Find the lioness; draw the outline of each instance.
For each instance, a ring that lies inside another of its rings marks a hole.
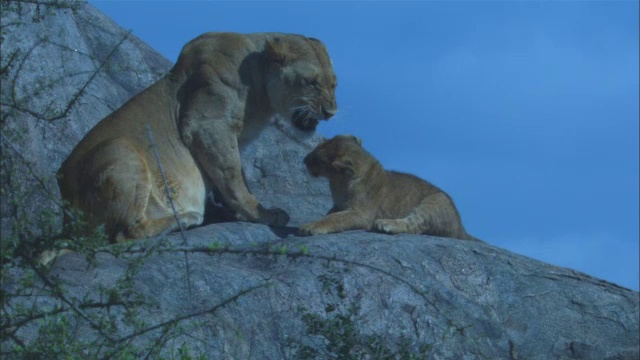
[[[314,131],[319,120],[328,120],[337,111],[335,96],[336,78],[325,46],[318,40],[298,35],[274,33],[241,34],[233,33],[205,33],[184,45],[177,62],[168,74],[98,123],[74,149],[59,170],[58,181],[63,198],[87,215],[90,224],[104,224],[111,241],[150,237],[177,226],[164,186],[165,179],[170,190],[179,220],[184,227],[200,224],[203,220],[206,193],[213,187],[240,220],[283,226],[290,218],[282,209],[265,209],[248,190],[243,178],[239,148],[257,136],[275,114],[290,119],[297,128],[306,131]],[[160,161],[164,171],[163,177],[150,142],[147,126],[155,140]]]
[[[391,234],[402,233],[424,234],[470,240],[478,240],[467,234],[461,222],[459,214],[450,197],[440,189],[425,181],[412,175],[391,171],[385,171],[379,162],[362,147],[360,139],[350,135],[339,135],[319,145],[305,157],[304,162],[311,174],[328,178],[333,199],[334,205],[327,215],[318,221],[301,226],[300,235],[318,235],[356,229],[375,230]]]

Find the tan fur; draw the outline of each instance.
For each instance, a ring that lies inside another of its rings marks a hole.
[[[276,114],[289,119],[302,130],[314,130],[319,120],[329,119],[336,111],[335,93],[336,79],[326,49],[320,41],[298,35],[271,33],[251,34],[221,33],[206,33],[186,44],[170,73],[136,96],[96,125],[75,148],[59,170],[59,186],[64,199],[87,215],[91,224],[104,224],[112,241],[153,236],[177,227],[145,127],[150,127],[180,221],[185,227],[203,222],[206,193],[213,187],[222,195],[223,201],[235,211],[238,219],[281,226],[288,222],[289,216],[280,209],[264,209],[247,189],[242,175],[239,147],[254,139]]]
[[[311,174],[328,178],[334,202],[334,206],[325,217],[315,222],[303,225],[300,229],[301,235],[317,235],[357,229],[374,230],[391,234],[402,233],[425,234],[471,240],[478,240],[466,233],[455,205],[448,195],[433,185],[413,175],[384,170],[379,162],[361,146],[361,142],[358,138],[347,135],[339,135],[321,144],[305,157],[304,162]]]

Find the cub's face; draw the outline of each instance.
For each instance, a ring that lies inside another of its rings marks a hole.
[[[311,174],[316,177],[320,176],[329,178],[340,177],[352,177],[356,172],[359,160],[367,156],[366,151],[362,148],[360,139],[354,136],[348,135],[339,135],[326,141],[318,146],[304,158],[305,165]]]
[[[291,35],[269,39],[267,42],[265,51],[268,59],[267,90],[271,105],[278,114],[286,118],[290,118],[296,127],[305,131],[314,131],[320,120],[327,120],[333,116],[337,110],[335,91],[337,84],[336,76],[334,72],[325,47],[320,41],[300,36]]]

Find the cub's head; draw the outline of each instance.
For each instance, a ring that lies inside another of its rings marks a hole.
[[[313,131],[320,120],[329,120],[337,111],[335,92],[337,81],[325,46],[318,40],[297,35],[284,35],[268,38],[265,47],[265,52],[268,63],[268,68],[266,81],[268,95],[272,106],[279,115],[292,119],[294,125],[298,128],[305,131]]]
[[[304,163],[311,174],[316,177],[320,176],[329,178],[340,177],[345,177],[349,178],[357,175],[363,164],[375,161],[371,155],[362,148],[362,143],[360,139],[354,136],[348,135],[339,135],[318,145],[318,146],[304,158]]]

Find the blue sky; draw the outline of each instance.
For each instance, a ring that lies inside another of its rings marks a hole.
[[[573,268],[636,290],[639,286],[639,213],[638,2],[565,1],[561,2],[514,1],[434,2],[283,2],[91,1],[91,3],[174,62],[185,42],[206,31],[266,32],[271,31],[303,34],[321,39],[327,46],[338,77],[338,114],[329,122],[319,124],[319,132],[328,137],[346,132],[362,137],[365,147],[389,169],[413,173],[439,186],[454,198],[468,232],[497,246],[561,266]]]

